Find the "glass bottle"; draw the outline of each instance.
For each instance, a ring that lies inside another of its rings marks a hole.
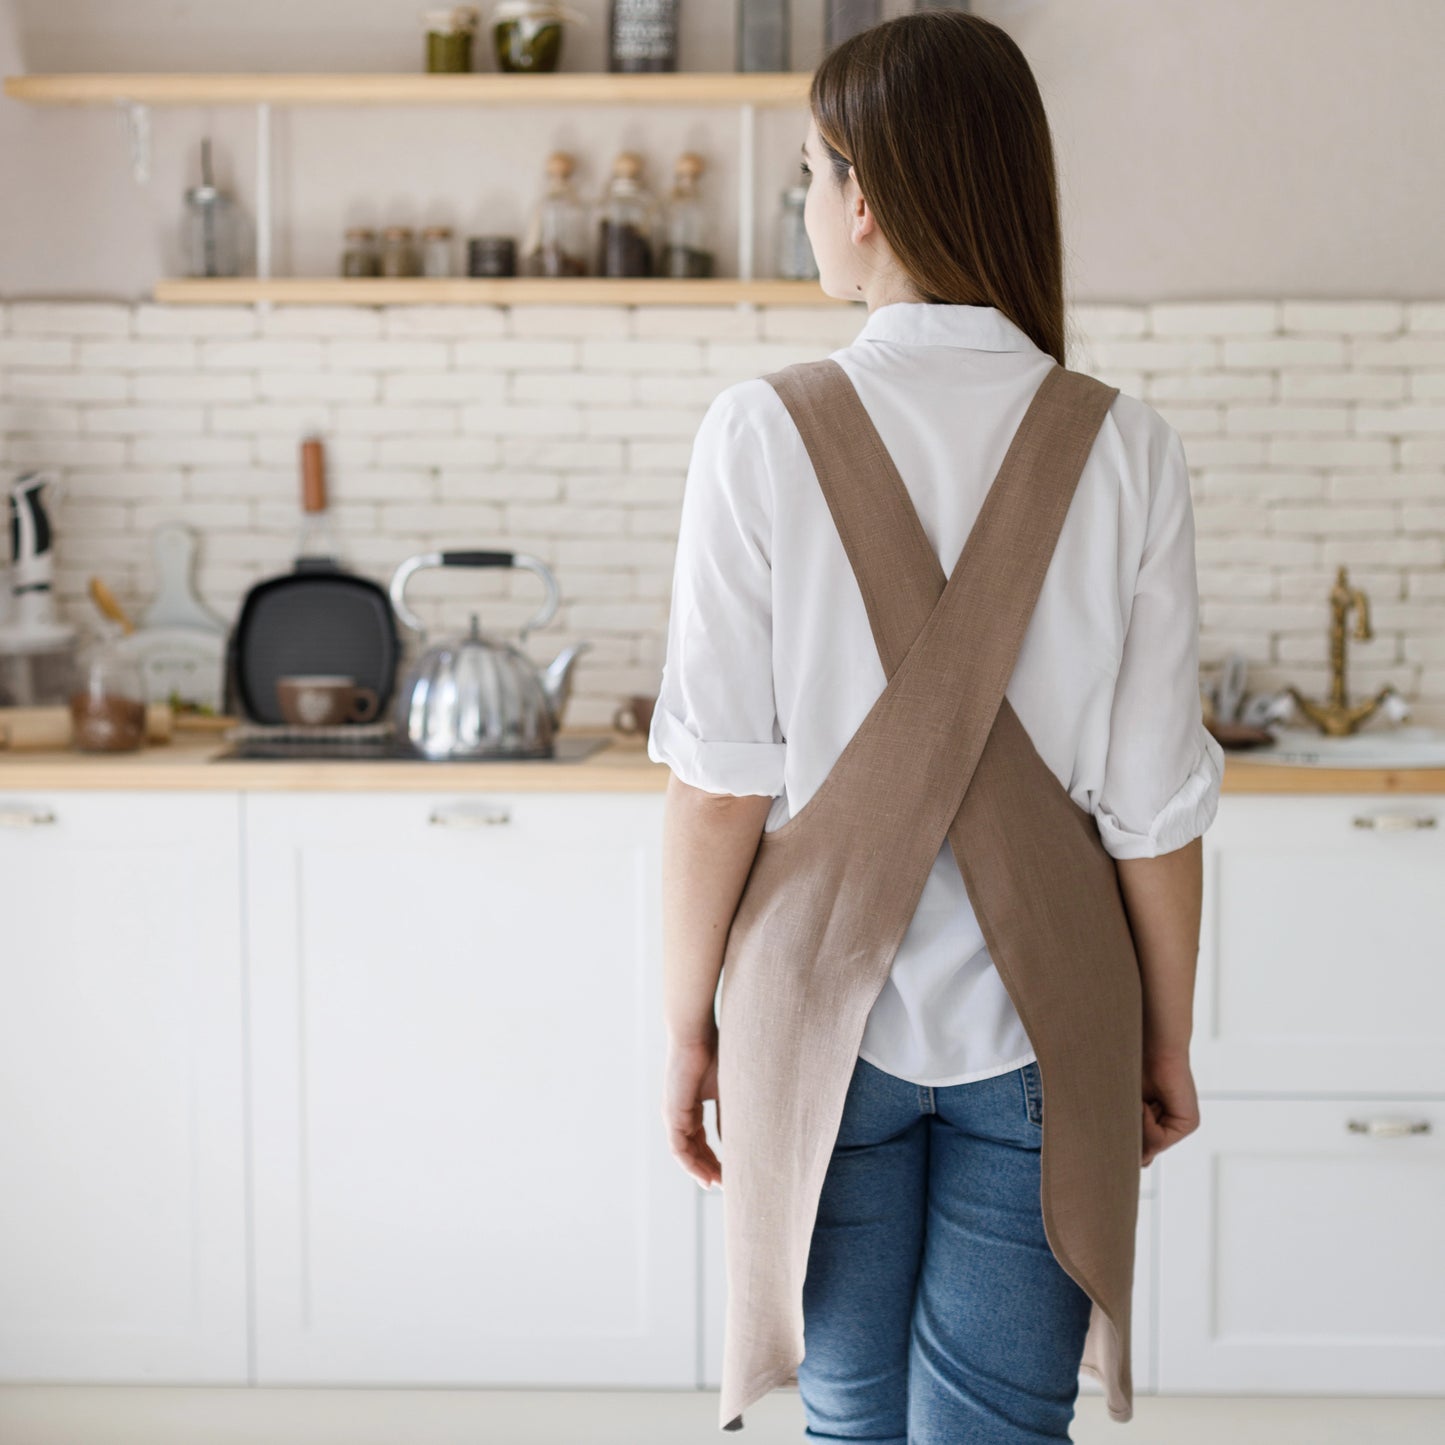
[[[239,212],[232,197],[217,187],[212,176],[210,139],[202,140],[202,183],[185,191],[184,249],[186,274],[191,277],[233,277],[240,274],[241,237]]]
[[[425,12],[424,21],[426,32],[426,69],[428,73],[466,73],[471,71],[474,36],[480,20],[479,12],[475,7],[458,6],[431,9]]]
[[[804,222],[804,207],[808,190],[804,183],[785,188],[782,193],[782,207],[779,220],[777,268],[779,278],[797,280],[818,280],[819,273]]]
[[[737,54],[736,67],[739,72],[783,72],[789,70],[790,10],[789,0],[737,0]]]
[[[380,274],[379,254],[375,230],[365,227],[355,227],[345,230],[345,243],[341,263],[341,276],[348,278],[376,277]]]
[[[705,278],[714,275],[714,258],[698,184],[704,164],[702,157],[693,152],[683,152],[676,161],[674,185],[666,204],[661,275],[676,278]]]
[[[672,72],[677,70],[678,48],[678,31],[677,0],[611,0],[610,20],[609,69],[614,72]]]
[[[380,275],[390,278],[415,276],[417,268],[412,228],[396,226],[383,230],[380,263]]]
[[[652,197],[640,180],[642,160],[635,152],[623,151],[615,159],[612,178],[599,204],[597,274],[606,277],[647,277],[655,274],[656,207]]]
[[[587,275],[586,246],[587,221],[586,210],[573,185],[574,159],[570,153],[558,151],[548,155],[546,163],[546,188],[531,217],[523,246],[523,270],[525,275],[556,277]]]

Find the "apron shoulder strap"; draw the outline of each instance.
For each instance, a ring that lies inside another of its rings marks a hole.
[[[953,570],[947,581],[895,465],[842,366],[829,358],[792,365],[762,378],[775,388],[799,430],[863,596],[885,674],[890,679],[929,621],[981,634],[1001,699],[1067,511],[1094,440],[1118,389],[1054,364],[1032,398]]]

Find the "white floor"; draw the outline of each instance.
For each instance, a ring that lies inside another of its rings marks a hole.
[[[741,1433],[718,1430],[716,1393],[684,1392],[373,1390],[0,1386],[0,1441],[5,1445],[688,1445],[692,1442],[734,1441],[744,1445],[796,1445],[803,1440],[803,1418],[796,1390],[778,1390],[747,1412]],[[1100,1397],[1079,1396],[1072,1439],[1079,1445],[1409,1445],[1438,1445],[1445,1440],[1445,1399],[1382,1400],[1339,1397],[1304,1399],[1135,1396],[1135,1418],[1125,1426],[1109,1420]]]

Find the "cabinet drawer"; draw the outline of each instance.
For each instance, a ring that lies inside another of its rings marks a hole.
[[[1440,1393],[1445,1384],[1445,1237],[1438,1226],[1445,1192],[1445,1101],[1434,1099],[1250,1100],[1203,1098],[1200,1129],[1159,1157],[1159,1387],[1164,1393],[1392,1394]]]
[[[1374,1092],[1411,1095],[1445,1092],[1445,802],[1430,796],[1263,797],[1226,795],[1205,841],[1205,888],[1192,1057],[1200,1090],[1265,1094]]]

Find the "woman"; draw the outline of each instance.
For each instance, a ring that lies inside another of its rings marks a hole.
[[[723,1424],[795,1368],[810,1438],[925,1443],[1068,1440],[1081,1363],[1106,1381],[1113,1418],[1131,1418],[1127,1306],[1139,1169],[1199,1125],[1188,1053],[1201,898],[1201,837],[1217,809],[1223,753],[1200,719],[1194,531],[1180,437],[1146,404],[1065,369],[1061,249],[1051,139],[1033,75],[1006,32],[968,13],[931,11],[877,25],[830,51],[811,84],[806,222],[826,294],[867,304],[860,336],[828,361],[728,387],[710,406],[697,436],[684,494],[667,650],[648,754],[671,767],[664,818],[665,1122],[673,1154],[702,1187],[723,1186],[730,1274]],[[928,801],[954,785],[951,729],[921,747],[912,728],[930,689],[887,709],[927,631],[890,589],[937,597],[944,567],[973,586],[990,566],[993,591],[950,613],[964,659],[988,653],[1015,600],[1025,599],[1004,699],[970,713],[972,677],[935,673],[977,731],[963,793],[925,824]],[[1058,496],[1054,534],[1040,542],[1033,596],[993,554],[992,493],[1018,522],[1036,484]],[[1073,417],[1076,464],[1018,449],[1061,417],[1059,378],[1099,408],[1087,425]],[[852,895],[893,866],[882,912],[904,900],[901,940],[884,917],[855,962],[838,960],[870,926]],[[768,946],[791,865],[810,900],[803,947]],[[892,860],[915,843],[878,786],[915,787],[926,849],[916,878]],[[902,573],[869,572],[867,516],[884,518]],[[785,1234],[805,1228],[804,1353]],[[835,847],[856,862],[833,898],[816,896]],[[714,1099],[726,1174],[703,1131],[703,1100]],[[847,947],[817,945],[852,907]],[[720,1091],[719,1046],[737,1059]]]

